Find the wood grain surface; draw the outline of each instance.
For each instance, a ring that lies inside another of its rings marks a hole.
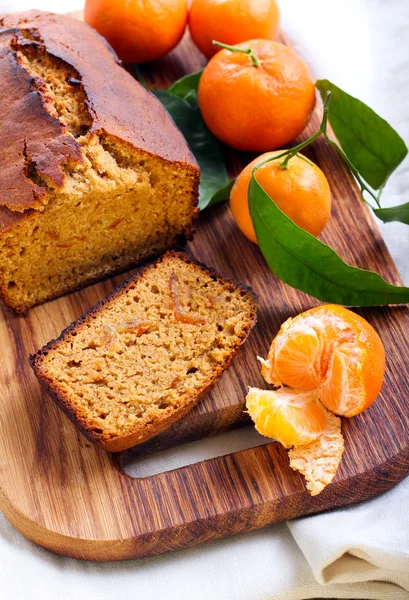
[[[409,467],[409,412],[408,309],[404,307],[367,309],[359,311],[378,330],[386,347],[387,371],[383,391],[374,405],[362,415],[342,422],[346,445],[344,457],[334,482],[315,498],[308,494],[302,476],[289,469],[287,452],[276,442],[141,479],[132,479],[122,471],[122,456],[113,456],[91,445],[47,396],[42,394],[26,357],[48,341],[124,279],[124,274],[34,309],[25,317],[17,317],[4,309],[0,321],[1,358],[0,367],[0,507],[12,524],[31,540],[58,553],[79,558],[106,561],[151,555],[192,545],[362,500],[383,492],[407,475]],[[272,339],[283,320],[317,303],[312,298],[281,283],[268,269],[258,249],[237,230],[227,204],[202,213],[189,249],[197,258],[230,277],[251,285],[260,297],[258,322],[243,350],[206,398],[181,422],[148,443],[129,451],[136,456],[215,433],[244,421],[243,404],[248,385],[263,386],[255,355],[265,355]],[[380,272],[389,282],[400,283],[398,274],[371,215],[360,198],[354,182],[335,153],[320,140],[307,153],[327,174],[333,193],[333,215],[322,239],[331,244],[347,262]],[[165,88],[175,79],[204,65],[187,36],[177,50],[165,59],[143,70],[150,84]],[[225,149],[225,159],[233,176],[253,157]],[[317,129],[321,115],[318,107],[303,138]]]

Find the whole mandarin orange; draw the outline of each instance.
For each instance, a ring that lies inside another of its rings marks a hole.
[[[198,90],[199,105],[206,124],[213,134],[223,142],[239,150],[258,152],[273,150],[287,144],[300,134],[305,127],[315,104],[315,88],[307,67],[300,57],[291,49],[274,41],[257,39],[233,46],[240,50],[251,49],[261,65],[257,67],[250,56],[241,52],[223,49],[213,57],[205,68],[200,80]]]
[[[280,166],[284,159],[272,160],[259,167],[255,175],[258,183],[274,201],[280,209],[299,226],[315,236],[319,235],[327,223],[331,213],[331,192],[327,179],[319,167],[312,163],[303,159],[296,155],[288,161],[287,168],[284,169]],[[264,160],[282,153],[284,151],[276,151],[261,155],[247,165],[237,178],[231,191],[230,198],[230,204],[232,212],[238,226],[247,238],[257,244],[256,237],[248,206],[248,190],[253,168]]]
[[[186,0],[86,0],[85,7],[85,21],[107,39],[117,53],[120,59],[128,63],[136,63],[157,60],[173,49],[178,43],[182,37],[186,27],[188,10]]]
[[[219,49],[212,44],[212,40],[217,40],[226,44],[233,45],[253,38],[276,39],[278,34],[280,18],[279,9],[275,0],[192,0],[188,20],[191,37],[198,48],[210,59]]]

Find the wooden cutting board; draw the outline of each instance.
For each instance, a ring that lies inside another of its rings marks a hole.
[[[359,311],[379,332],[386,347],[387,371],[383,390],[378,400],[366,413],[342,423],[346,444],[343,460],[334,482],[314,499],[306,490],[303,478],[289,468],[287,453],[277,442],[141,479],[129,478],[122,469],[123,456],[111,455],[89,444],[75,427],[40,389],[26,358],[105,295],[126,276],[117,277],[31,310],[27,317],[17,317],[4,309],[0,323],[1,356],[0,369],[0,507],[12,524],[28,538],[53,551],[73,557],[106,561],[146,556],[195,545],[199,543],[362,500],[383,492],[407,475],[409,467],[409,340],[409,315],[407,307],[365,309]],[[243,404],[248,385],[263,386],[255,355],[264,355],[283,320],[317,303],[312,298],[281,283],[268,269],[258,249],[237,230],[227,204],[201,213],[196,235],[188,247],[197,258],[230,277],[250,284],[260,297],[258,323],[242,351],[206,398],[181,422],[152,441],[131,451],[137,456],[218,432],[244,421]],[[348,262],[380,272],[389,282],[400,283],[399,275],[367,207],[361,201],[356,186],[335,152],[319,141],[307,153],[327,174],[333,193],[333,215],[323,237]],[[157,87],[166,87],[182,74],[200,69],[204,63],[187,37],[171,56],[144,71],[148,80]],[[251,158],[226,149],[226,160],[232,175],[238,172]],[[318,107],[305,134],[316,131],[320,120]]]

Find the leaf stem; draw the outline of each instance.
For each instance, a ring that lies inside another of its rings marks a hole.
[[[372,207],[371,203],[368,203],[363,194],[366,191],[375,201],[378,207],[381,208],[378,194],[374,193],[372,189],[368,187],[356,168],[342,149],[338,144],[325,133],[326,141],[332,145],[336,149],[338,153],[343,159],[355,177],[361,189],[361,194],[362,198],[368,205]]]
[[[284,160],[280,165],[280,169],[285,169],[288,167],[288,163],[294,156],[298,154],[298,152],[307,146],[311,143],[321,135],[321,131],[319,129],[315,134],[306,140],[295,147],[279,156],[275,157],[276,160],[282,156],[286,156]]]
[[[280,165],[280,169],[286,169],[288,166],[288,162],[302,149],[307,146],[316,139],[323,133],[326,137],[326,132],[328,120],[329,108],[331,97],[331,93],[329,90],[326,95],[323,110],[323,116],[322,121],[320,127],[316,133],[305,141],[300,144],[289,151],[284,161]],[[279,155],[276,159],[280,158]]]
[[[319,131],[325,135],[326,136],[327,127],[329,114],[329,109],[331,98],[331,91],[328,90],[326,93],[323,109],[323,116]]]
[[[291,149],[283,151],[276,156],[270,157],[267,158],[258,164],[254,167],[253,172],[263,165],[274,160],[278,160],[282,158],[286,157],[284,161],[280,164],[280,168],[285,169],[287,168],[289,160],[294,156],[302,149],[307,146],[321,135],[321,131],[317,131],[315,134],[303,142]]]
[[[297,154],[298,158],[305,161],[306,162],[311,166],[315,166],[313,162],[306,157],[305,155],[298,153]]]
[[[365,191],[374,199],[378,207],[381,208],[379,200],[383,189],[382,187],[377,196],[370,187],[368,187],[353,164],[342,149],[336,142],[328,136],[327,131],[330,101],[331,101],[331,91],[327,90],[325,98],[322,121],[319,128],[316,133],[306,140],[289,150],[284,151],[276,156],[268,158],[263,161],[254,167],[253,174],[255,174],[256,170],[267,162],[274,160],[284,159],[280,164],[280,169],[287,169],[289,161],[296,155],[312,164],[306,157],[298,153],[321,135],[324,135],[326,141],[334,147],[345,162],[355,177],[361,189],[361,196],[363,201],[369,206],[373,208],[372,204],[365,199],[364,194]]]
[[[253,66],[257,67],[257,68],[261,67],[261,62],[257,57],[254,52],[251,48],[245,49],[238,48],[234,46],[225,44],[214,40],[213,39],[212,43],[217,46],[231,51],[232,52],[236,52],[243,53],[249,56],[253,62]]]
[[[378,206],[380,206],[380,200],[384,190],[385,184],[381,186],[378,192],[377,199],[378,197]]]

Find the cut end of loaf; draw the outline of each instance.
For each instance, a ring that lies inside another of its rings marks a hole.
[[[172,164],[133,148],[106,134],[94,133],[79,139],[84,155],[84,162],[75,166],[67,173],[64,188],[47,187],[48,202],[42,211],[33,210],[24,215],[22,219],[0,235],[0,293],[6,304],[17,312],[23,313],[33,306],[59,296],[116,273],[129,269],[166,250],[181,244],[191,235],[192,225],[197,213],[198,170],[188,165]]]
[[[64,331],[58,339],[49,343],[30,359],[34,371],[59,405],[90,440],[110,451],[120,451],[142,442],[159,433],[181,417],[193,407],[228,366],[256,322],[256,299],[250,288],[223,278],[181,253],[171,252],[130,280]]]
[[[179,244],[191,234],[193,221],[197,213],[199,170],[186,142],[161,104],[118,65],[100,36],[86,25],[63,16],[34,11],[0,18],[0,39],[2,92],[0,136],[7,148],[0,173],[0,186],[4,193],[0,201],[0,296],[9,307],[22,314],[36,305],[118,272],[124,271]]]

